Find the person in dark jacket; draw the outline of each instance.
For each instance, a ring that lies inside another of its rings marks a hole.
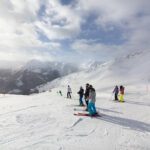
[[[90,86],[87,82],[86,86],[85,95],[84,93],[85,100],[86,106],[87,104],[87,108],[88,110],[89,97],[89,90]]]
[[[119,90],[118,86],[116,85],[113,91],[115,100],[118,100],[118,96]]]
[[[81,85],[79,92],[78,91],[79,97],[79,105],[82,106],[83,106],[83,102],[82,99],[84,94],[84,90]]]

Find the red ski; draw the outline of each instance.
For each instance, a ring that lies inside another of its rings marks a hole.
[[[88,114],[82,113],[73,114],[76,116],[84,116],[97,117],[103,117],[101,115],[97,114],[91,116]]]

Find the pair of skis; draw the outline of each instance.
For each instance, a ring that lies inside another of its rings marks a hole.
[[[78,116],[83,116],[96,117],[101,117],[101,115],[97,114],[99,113],[91,115],[88,113],[83,113],[85,112],[81,113],[76,113],[73,115]],[[87,111],[85,110],[80,110],[76,108],[74,108],[74,111]]]
[[[96,117],[103,117],[101,115],[97,114],[92,115],[85,113],[77,113],[73,115],[78,116],[83,116]]]
[[[116,102],[120,102],[124,103],[126,101],[114,100],[112,101]]]

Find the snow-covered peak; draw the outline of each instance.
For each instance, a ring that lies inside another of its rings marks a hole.
[[[90,60],[87,62],[82,64],[81,67],[82,69],[87,70],[93,70],[99,67],[101,67],[99,66],[105,62],[101,61]]]

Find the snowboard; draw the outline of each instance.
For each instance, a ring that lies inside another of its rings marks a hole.
[[[83,116],[96,117],[102,117],[102,116],[98,114],[91,116],[89,114],[83,113],[78,113],[73,115],[78,116]]]

